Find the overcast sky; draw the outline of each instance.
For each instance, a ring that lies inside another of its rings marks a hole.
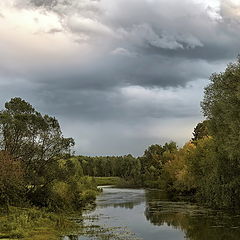
[[[64,135],[75,139],[76,143],[75,149],[78,154],[91,155],[121,155],[130,153],[136,156],[142,155],[143,151],[151,144],[162,144],[173,139],[180,146],[191,138],[192,131],[196,124],[203,119],[200,107],[204,87],[208,84],[210,73],[223,71],[227,63],[235,60],[240,50],[240,0],[67,0],[2,0],[0,4],[0,103],[2,109],[5,102],[16,96],[29,101],[38,111],[54,116],[60,121]]]

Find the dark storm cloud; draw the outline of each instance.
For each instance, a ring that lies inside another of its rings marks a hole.
[[[63,120],[65,126],[69,129],[68,124],[71,126],[73,121],[79,122],[72,134],[77,139],[82,136],[82,126],[87,125],[87,129],[91,128],[95,129],[95,139],[93,133],[91,136],[91,141],[102,141],[103,145],[105,141],[99,138],[104,138],[108,131],[119,132],[115,136],[116,139],[112,138],[112,141],[118,141],[123,138],[122,131],[131,131],[136,124],[143,131],[151,123],[152,119],[158,121],[161,126],[163,121],[168,121],[170,119],[175,119],[179,121],[183,118],[199,119],[200,115],[199,108],[199,102],[202,97],[203,87],[207,82],[200,80],[190,84],[186,87],[161,89],[157,88],[147,88],[136,86],[127,86],[120,88],[118,87],[110,89],[93,89],[81,88],[70,89],[66,86],[60,88],[55,81],[56,86],[43,85],[39,87],[37,92],[33,92],[33,96],[34,102],[41,98],[42,102],[39,105],[42,111],[54,115],[58,118]],[[159,138],[165,137],[169,139],[176,139],[162,134],[160,130],[155,130],[159,132]],[[194,127],[196,120],[189,126],[190,130]],[[151,132],[144,137],[151,139]],[[111,121],[111,127],[106,123]],[[137,137],[132,135],[132,141]],[[116,129],[112,129],[114,123]],[[87,133],[86,139],[90,137]],[[106,125],[104,129],[101,125]],[[109,138],[106,143],[111,139]]]
[[[210,74],[223,70],[225,64],[236,57],[240,49],[239,17],[235,7],[230,1],[204,0],[171,0],[167,1],[159,0],[51,0],[15,0],[15,5],[5,5],[6,9],[14,9],[12,13],[2,8],[0,15],[2,37],[0,41],[0,83],[2,102],[13,96],[20,96],[31,102],[41,111],[57,116],[60,120],[67,134],[73,134],[82,152],[91,154],[90,150],[96,144],[95,154],[111,153],[122,154],[130,152],[139,153],[141,148],[155,142],[169,140],[175,136],[181,143],[191,137],[191,130],[201,118],[199,103],[202,97],[203,88]],[[15,13],[19,18],[19,23],[13,17]],[[27,17],[23,25],[18,25]],[[166,123],[173,124],[170,128]],[[110,145],[111,151],[107,149]]]
[[[183,86],[190,81],[202,78],[207,78],[214,69],[215,68],[203,61],[198,61],[192,62],[186,59],[184,60],[177,58],[172,59],[161,58],[160,56],[148,57],[144,56],[130,60],[124,57],[120,57],[105,56],[102,63],[100,58],[92,67],[83,69],[72,68],[72,66],[61,66],[57,65],[46,71],[47,67],[43,67],[36,75],[36,71],[30,73],[29,78],[36,79],[36,81],[44,83],[47,87],[53,91],[58,89],[79,90],[85,89],[86,90],[110,90],[117,87],[121,87],[131,85],[137,85],[149,87],[154,87]]]

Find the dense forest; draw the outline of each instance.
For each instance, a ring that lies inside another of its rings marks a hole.
[[[176,195],[186,195],[199,202],[215,208],[238,209],[240,200],[240,112],[240,57],[237,62],[229,64],[223,73],[216,73],[211,76],[210,83],[205,89],[204,98],[201,104],[202,110],[206,120],[198,124],[193,131],[193,137],[182,147],[178,147],[176,143],[172,141],[161,145],[156,144],[148,147],[142,156],[136,158],[131,155],[98,157],[74,156],[71,149],[74,145],[74,139],[63,137],[59,123],[54,117],[43,115],[35,110],[31,104],[20,98],[13,98],[5,104],[5,108],[0,113],[0,202],[7,213],[10,206],[19,206],[30,207],[35,206],[53,211],[74,211],[82,209],[86,204],[93,202],[98,192],[96,184],[95,177],[117,177],[122,180],[122,184],[126,186],[159,188]]]

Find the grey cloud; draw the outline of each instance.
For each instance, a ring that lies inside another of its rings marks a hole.
[[[60,116],[64,115],[74,119],[79,119],[91,122],[102,122],[110,120],[121,122],[131,122],[142,121],[139,119],[152,118],[161,119],[168,118],[199,117],[200,113],[199,108],[199,103],[202,97],[203,91],[203,87],[206,83],[206,81],[200,80],[198,82],[188,85],[186,89],[181,87],[169,89],[148,88],[139,87],[139,86],[116,88],[109,90],[103,90],[99,89],[93,90],[80,89],[70,90],[63,87],[53,89],[46,86],[40,88],[33,94],[39,99],[45,99],[44,111],[54,113]]]
[[[237,25],[230,21],[234,19],[232,4],[227,0],[222,0],[221,8],[216,10],[209,4],[207,7],[203,4],[188,0],[181,1],[181,5],[177,0],[167,1],[136,1],[118,0],[113,3],[107,0],[103,1],[78,1],[74,0],[70,1],[43,1],[31,0],[37,6],[52,6],[51,10],[60,14],[63,19],[63,25],[69,30],[76,34],[82,35],[85,34],[93,40],[102,37],[100,41],[106,40],[111,42],[111,44],[115,44],[115,48],[122,46],[130,51],[135,52],[149,51],[151,54],[151,48],[155,54],[171,56],[187,57],[210,60],[217,60],[221,58],[229,59],[235,56],[240,47],[239,39],[240,35]],[[228,47],[228,51],[224,50]]]
[[[39,7],[39,6],[52,7],[56,6],[58,2],[57,0],[31,0],[30,2],[36,6]]]
[[[209,64],[205,61],[197,60],[199,61],[194,61],[178,58],[163,58],[157,55],[155,56],[146,56],[142,55],[135,57],[129,57],[124,55],[120,55],[113,56],[109,54],[102,59],[98,59],[92,63],[94,67],[90,66],[83,69],[72,68],[71,66],[60,66],[58,65],[47,71],[45,67],[37,74],[35,76],[36,70],[28,77],[31,78],[36,79],[36,81],[44,83],[53,89],[60,88],[73,90],[80,89],[86,89],[110,90],[114,88],[131,85],[167,87],[170,86],[184,86],[188,81],[195,80],[202,78],[208,78],[211,73],[215,71],[215,64]]]
[[[176,41],[173,36],[169,36],[166,34],[161,34],[161,36],[158,35],[150,26],[146,24],[141,24],[143,25],[138,25],[133,27],[133,28],[129,34],[130,36],[127,38],[133,38],[133,41],[134,39],[137,44],[137,41],[140,45],[144,45],[145,43],[148,45],[159,48],[168,49],[174,49],[183,48],[183,45]]]
[[[112,30],[100,22],[93,19],[87,18],[82,18],[81,16],[77,15],[76,15],[68,18],[66,23],[68,27],[72,32],[81,33],[106,35],[110,35],[112,34]]]
[[[62,29],[55,28],[51,28],[53,29],[50,29],[47,33],[53,34],[62,32]]]
[[[119,47],[117,48],[112,51],[111,50],[111,54],[116,55],[125,56],[132,57],[136,57],[136,54],[134,52],[130,52],[130,51],[124,48]]]
[[[95,0],[80,0],[82,1],[74,0],[25,0],[26,1],[25,5],[30,6],[37,7],[46,8],[57,13],[61,16],[65,16],[70,15],[70,16],[74,13],[79,13],[80,16],[89,17],[93,17],[97,14],[101,13],[101,9],[98,7],[100,2],[101,1]]]

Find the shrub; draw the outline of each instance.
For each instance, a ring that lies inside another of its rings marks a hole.
[[[0,203],[3,205],[7,205],[12,204],[14,205],[21,202],[23,200],[24,196],[24,182],[23,178],[24,172],[20,162],[16,160],[15,160],[5,151],[0,151]]]

